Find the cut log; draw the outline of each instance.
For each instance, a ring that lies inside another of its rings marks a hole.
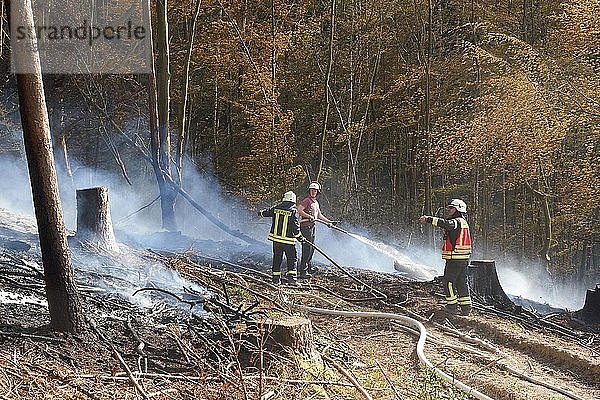
[[[472,293],[476,299],[484,304],[493,306],[500,309],[513,309],[514,305],[504,291],[499,281],[494,260],[472,260],[469,266],[469,282]]]
[[[77,190],[77,230],[75,238],[82,242],[91,242],[103,249],[114,251],[118,250],[117,243],[114,234],[111,220],[108,196],[108,188],[104,187],[96,187],[92,188]]]
[[[269,318],[260,324],[265,336],[264,345],[265,350],[275,353],[290,352],[298,354],[311,359],[315,353],[314,340],[311,321],[305,318],[296,316],[287,316],[275,319]]]
[[[582,309],[577,312],[581,315],[581,318],[587,322],[594,323],[600,323],[600,283],[596,285],[595,289],[588,289],[586,293],[585,303]]]

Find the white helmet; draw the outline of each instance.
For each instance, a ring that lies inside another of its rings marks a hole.
[[[458,212],[462,213],[466,213],[467,211],[467,206],[465,202],[460,199],[453,199],[448,203],[448,207],[454,207]]]
[[[296,203],[296,198],[297,200],[295,193],[292,191],[288,191],[283,195],[282,202],[287,202],[285,201]]]
[[[321,185],[317,182],[311,182],[309,186],[308,185],[308,190],[312,189],[316,189],[317,191],[321,191]]]

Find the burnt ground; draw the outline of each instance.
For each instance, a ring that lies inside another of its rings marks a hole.
[[[600,327],[583,323],[575,313],[560,312],[544,315],[528,307],[501,311],[479,304],[469,318],[445,314],[442,309],[443,297],[440,282],[409,282],[398,275],[324,266],[308,285],[274,287],[269,282],[269,258],[243,246],[232,247],[216,243],[196,243],[195,250],[165,252],[134,249],[122,245],[120,253],[107,253],[91,245],[71,244],[83,309],[90,324],[85,332],[74,335],[50,331],[41,264],[34,225],[29,219],[2,212],[0,222],[0,399],[321,399],[464,399],[473,398],[420,365],[416,350],[418,336],[412,324],[387,318],[324,314],[325,310],[394,314],[421,322],[428,331],[424,352],[431,364],[492,399],[600,399]],[[309,319],[311,328],[304,343],[296,343],[295,349],[277,347],[270,342],[264,320],[281,320],[291,315]]]

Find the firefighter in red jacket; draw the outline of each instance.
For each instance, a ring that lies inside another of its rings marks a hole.
[[[321,190],[321,185],[317,182],[311,182],[308,188],[308,196],[301,201],[297,207],[300,218],[300,227],[302,236],[308,240],[302,243],[302,251],[298,277],[301,279],[307,279],[311,278],[311,273],[315,273],[316,269],[312,264],[312,259],[314,252],[314,247],[309,243],[314,243],[316,230],[314,221],[318,220],[324,223],[330,228],[335,224],[321,213],[319,204],[317,197]]]
[[[269,209],[263,210],[258,212],[259,217],[272,217],[272,223],[268,239],[273,242],[272,281],[275,284],[280,284],[281,280],[281,266],[283,259],[283,254],[286,254],[287,270],[286,277],[289,284],[295,285],[297,282],[297,253],[295,244],[296,240],[303,241],[300,230],[298,213],[296,207],[296,196],[294,192],[288,190],[283,197],[281,203]]]
[[[443,281],[446,297],[446,310],[453,312],[457,311],[460,305],[461,315],[469,315],[471,308],[471,299],[467,282],[467,271],[472,248],[469,226],[465,218],[467,207],[465,202],[459,199],[453,199],[447,206],[448,219],[429,216],[421,216],[420,221],[424,223],[430,223],[434,226],[444,229],[444,242],[442,248],[442,257],[446,262],[444,272]]]

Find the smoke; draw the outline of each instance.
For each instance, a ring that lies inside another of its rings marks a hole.
[[[400,273],[411,279],[424,280],[431,280],[441,271],[430,264],[424,263],[419,259],[396,247],[375,239],[371,239],[374,235],[358,227],[343,228],[349,231],[350,235],[328,228],[322,224],[317,224],[316,245],[328,255],[338,262],[344,265],[386,273]],[[324,257],[316,252],[313,260],[328,263]]]
[[[556,279],[552,279],[546,272],[544,268],[533,263],[527,264],[519,263],[509,260],[501,261],[496,263],[499,280],[505,292],[511,295],[524,298],[555,307],[573,310],[577,310],[582,308],[585,300],[586,288],[571,282],[560,282]]]
[[[0,178],[0,207],[12,210],[24,214],[33,215],[33,205],[27,169],[27,165],[24,160],[18,158],[11,155],[0,157],[0,170],[4,171],[2,180]]]
[[[108,186],[112,218],[118,240],[120,232],[139,235],[142,239],[138,243],[143,246],[169,245],[162,238],[160,242],[143,241],[143,236],[161,230],[160,201],[154,201],[158,195],[156,180],[152,172],[130,176],[133,186],[129,185],[121,175],[72,163],[73,176],[58,175],[61,186],[61,198],[67,227],[72,231],[76,229],[76,189],[98,186]],[[353,237],[318,224],[316,240],[317,246],[342,265],[389,273],[397,273],[394,261],[411,269],[434,271],[439,275],[443,273],[443,262],[440,258],[438,249],[431,249],[419,244],[403,243],[401,248],[390,244],[399,239],[390,234],[389,240],[378,241],[370,232],[355,226],[347,226],[342,224],[343,228],[353,233]],[[196,166],[188,163],[184,169],[183,183],[186,190],[199,204],[233,229],[238,230],[265,243],[264,256],[270,257],[270,244],[266,239],[270,225],[270,219],[257,217],[254,210],[241,200],[224,191],[210,168],[198,173]],[[539,271],[535,266],[517,267],[518,263],[503,260],[496,263],[500,281],[507,293],[555,306],[576,309],[582,307],[586,289],[572,284],[554,282]],[[30,185],[25,160],[10,154],[0,158],[0,168],[5,171],[4,177],[0,182],[0,207],[33,216]],[[180,230],[200,248],[208,242],[225,243],[220,251],[243,250],[247,244],[217,228],[180,196],[177,201],[176,214]],[[315,251],[314,261],[329,264],[329,262]],[[126,273],[152,276],[135,268]],[[139,285],[155,283],[148,281],[139,280]],[[161,283],[173,281],[173,277],[166,277]],[[187,283],[176,279],[180,288]],[[160,271],[156,265],[151,267],[151,271]]]
[[[148,308],[153,307],[155,298],[194,313],[203,313],[202,307],[201,296],[208,292],[205,288],[184,278],[176,271],[166,266],[158,260],[154,260],[121,245],[121,252],[118,256],[94,255],[79,251],[73,252],[73,261],[76,266],[78,281],[82,284],[104,289],[106,292],[123,296],[132,303]],[[179,300],[187,300],[192,299],[198,301],[197,305],[189,304]],[[157,290],[138,290],[148,288]]]

